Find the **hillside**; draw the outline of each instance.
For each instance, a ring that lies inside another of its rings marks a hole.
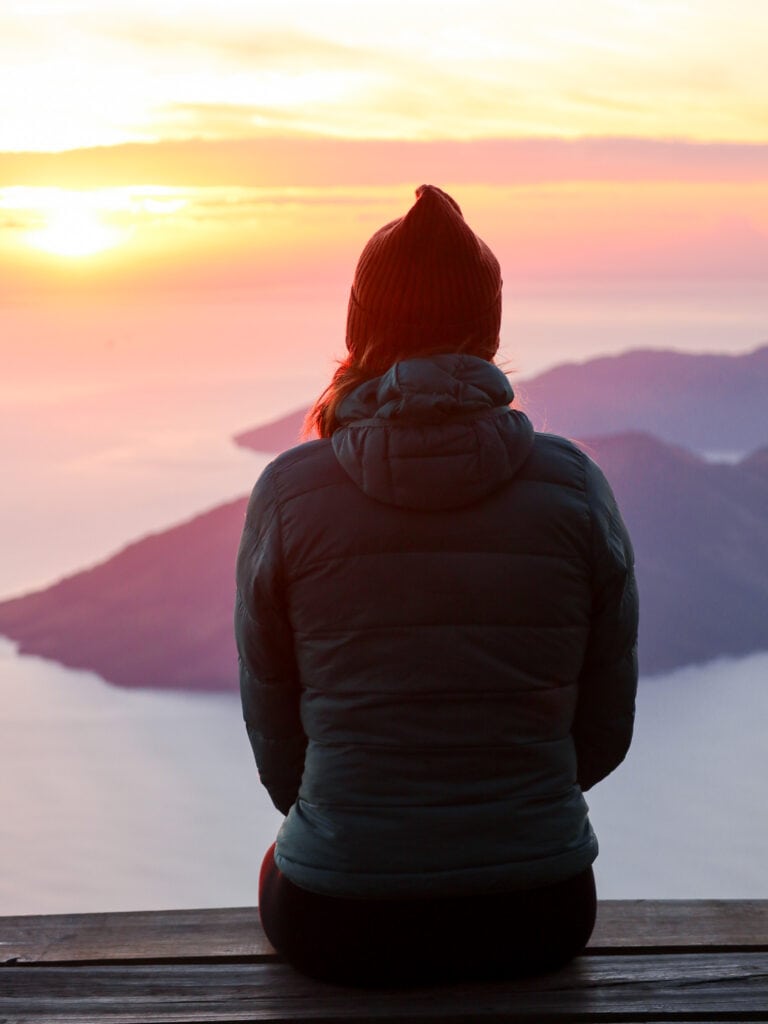
[[[701,452],[748,452],[768,442],[768,345],[745,355],[702,355],[663,351],[639,350],[577,364],[564,364],[516,386],[517,403],[529,413],[537,428],[580,438],[631,430],[646,431],[662,439]]]
[[[235,557],[248,500],[243,498],[217,508],[180,525],[133,543],[102,564],[74,575],[46,589],[0,604],[0,632],[19,642],[21,651],[53,659],[69,667],[91,669],[109,681],[124,686],[202,690],[232,689],[236,681],[236,659],[232,638]]]
[[[277,453],[300,442],[302,430],[307,410],[301,409],[292,412],[278,419],[235,435],[233,439],[240,446],[262,452]]]
[[[560,366],[528,380],[512,379],[516,394],[516,405],[528,413],[536,428],[578,439],[631,431],[642,431],[701,452],[748,452],[768,442],[768,345],[745,355],[691,354],[670,351],[640,350]],[[299,410],[277,420],[236,436],[236,443],[260,451],[278,451],[297,442],[307,410]]]
[[[736,465],[710,464],[685,450],[639,432],[594,440],[586,449],[601,463],[616,492],[635,545],[642,605],[641,668],[646,674],[727,654],[737,655],[768,648],[768,460],[765,449]],[[232,627],[234,561],[246,504],[245,497],[131,545],[106,562],[37,593],[0,603],[0,632],[18,641],[23,651],[94,671],[119,685],[219,690],[237,687]]]
[[[723,655],[737,655],[768,648],[768,473],[755,455],[736,465],[710,464],[680,448],[664,444],[648,435],[630,434],[596,440],[588,449],[598,460],[612,484],[634,542],[641,599],[641,667],[646,674]]]

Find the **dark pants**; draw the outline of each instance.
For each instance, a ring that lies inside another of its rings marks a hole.
[[[349,985],[405,985],[468,979],[512,977],[557,969],[582,951],[592,931],[596,912],[595,882],[591,867],[573,878],[546,886],[523,891],[434,898],[382,899],[332,897],[307,891],[293,884],[276,868],[273,845],[264,857],[259,884],[259,909],[264,931],[277,951],[304,974]]]

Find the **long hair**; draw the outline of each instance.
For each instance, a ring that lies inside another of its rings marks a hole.
[[[359,385],[380,374],[362,365],[350,355],[345,359],[340,361],[329,384],[323,391],[307,414],[302,433],[304,437],[311,437],[314,433],[321,438],[329,438],[338,427],[337,410],[341,401]]]

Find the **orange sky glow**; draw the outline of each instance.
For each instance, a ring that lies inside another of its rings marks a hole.
[[[372,230],[406,210],[416,185],[427,179],[455,192],[470,222],[501,256],[508,294],[528,282],[758,281],[768,263],[768,69],[764,59],[768,6],[763,0],[569,0],[388,3],[384,5],[187,0],[182,2],[6,0],[0,11],[0,325],[10,306],[40,295],[92,303],[102,294],[130,295],[150,303],[160,294],[256,296],[279,287],[324,287],[341,305],[357,254]]]
[[[558,363],[642,347],[741,352],[768,341],[768,63],[768,1],[751,0],[390,0],[385,4],[322,0],[2,0],[0,14],[0,457],[8,481],[4,533],[19,539],[0,585],[8,593],[88,564],[132,536],[248,488],[253,467],[231,465],[233,492],[218,480],[234,433],[306,404],[324,388],[343,349],[348,289],[358,255],[374,230],[408,210],[418,184],[431,181],[455,195],[469,223],[499,255],[505,282],[500,362],[516,382]],[[189,492],[177,488],[177,472],[189,460]],[[51,488],[55,493],[57,530],[50,530]]]

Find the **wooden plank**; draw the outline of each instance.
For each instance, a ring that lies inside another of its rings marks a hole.
[[[173,1022],[291,1022],[440,1021],[446,1024],[464,1024],[471,1021],[594,1022],[672,1021],[677,1020],[740,1021],[768,1020],[768,953],[714,954],[702,953],[653,956],[596,956],[581,958],[560,972],[515,982],[456,985],[400,991],[349,989],[310,981],[283,964],[213,964],[34,967],[5,968],[0,974],[0,1020],[22,1024],[91,1024],[96,1021],[112,1024],[169,1024]]]
[[[224,959],[232,961],[275,959],[274,950],[264,935],[256,908],[224,908],[214,909],[0,917],[0,964],[135,962],[139,961],[168,962],[191,960],[214,962]]]
[[[597,922],[589,944],[589,953],[626,952],[648,950],[681,952],[702,949],[713,951],[739,950],[768,951],[768,900],[600,900],[598,904]]]
[[[263,933],[256,908],[224,908],[215,909],[8,917],[0,919],[0,964],[55,963],[163,962],[241,960],[274,960],[275,953]],[[597,924],[589,946],[588,953],[626,953],[645,950],[693,951],[697,949],[759,951],[768,949],[768,900],[736,901],[704,900],[700,901],[599,901]]]

